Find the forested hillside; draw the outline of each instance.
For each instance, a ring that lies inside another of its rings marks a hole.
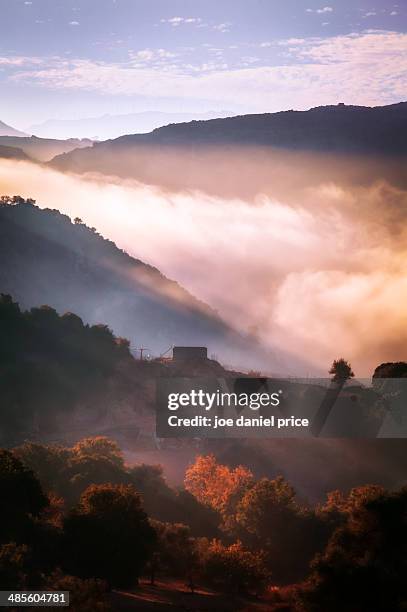
[[[282,364],[277,362],[254,341],[242,337],[221,320],[215,311],[195,298],[175,282],[168,279],[155,268],[126,254],[111,241],[100,236],[94,228],[89,228],[79,218],[74,221],[55,210],[40,210],[32,200],[4,197],[0,206],[0,256],[3,264],[0,270],[0,292],[11,294],[23,308],[47,304],[60,312],[73,311],[87,323],[103,323],[109,325],[116,335],[127,337],[135,348],[143,346],[154,355],[159,355],[173,344],[207,345],[210,353],[217,353],[226,363],[245,364],[248,368],[260,363],[282,369]]]
[[[404,137],[407,127],[407,102],[381,107],[370,107],[338,105],[313,108],[307,111],[284,111],[276,113],[253,114],[168,125],[154,130],[147,134],[132,134],[99,143],[80,151],[64,154],[54,159],[52,165],[61,169],[80,169],[82,164],[97,166],[100,157],[107,151],[117,151],[144,146],[156,147],[180,146],[195,150],[203,147],[231,145],[236,146],[264,146],[289,150],[312,151],[398,155],[407,155],[407,145]]]
[[[402,610],[406,601],[405,575],[406,567],[405,517],[407,502],[406,488],[391,492],[377,485],[362,485],[347,491],[331,490],[321,504],[313,505],[300,498],[290,482],[281,476],[257,479],[249,468],[240,464],[233,468],[216,460],[212,454],[198,456],[185,472],[183,487],[176,491],[166,483],[159,467],[142,464],[128,466],[117,444],[106,438],[96,437],[81,440],[72,447],[26,443],[10,451],[0,449],[0,491],[3,502],[0,508],[0,584],[16,590],[38,588],[70,591],[73,609],[83,612],[94,611],[185,609],[272,612],[342,612],[346,610],[385,612]]]
[[[63,431],[64,426],[80,409],[86,414],[89,421],[102,418],[109,408],[114,411],[120,399],[126,399],[132,409],[136,409],[136,398],[140,385],[131,369],[134,363],[127,340],[115,338],[106,325],[85,326],[79,317],[69,312],[61,316],[52,308],[44,306],[23,312],[9,295],[0,294],[0,366],[1,440],[3,444],[29,437],[46,436],[51,432],[57,435]]]
[[[330,181],[348,184],[363,185],[382,179],[405,187],[405,157],[407,153],[405,134],[407,130],[407,102],[393,105],[372,108],[340,105],[314,108],[307,111],[291,111],[249,115],[169,125],[155,130],[148,134],[131,134],[59,155],[49,163],[58,170],[78,173],[95,172],[127,178],[134,178],[144,183],[157,185],[176,191],[190,189],[225,195],[229,197],[255,196],[262,193],[269,193],[285,199],[291,189]]]
[[[154,448],[155,416],[155,380],[162,376],[191,376],[195,373],[188,364],[175,366],[157,361],[140,360],[131,354],[128,339],[115,337],[106,324],[87,325],[72,311],[59,315],[56,310],[46,305],[23,311],[11,296],[0,293],[0,443],[7,446],[25,439],[73,441],[84,435],[109,430],[133,449],[144,444]],[[216,362],[208,360],[201,366],[201,373],[217,376],[233,375]]]
[[[307,111],[284,111],[276,113],[253,114],[171,125],[156,129],[150,134],[144,135],[124,136],[111,142],[116,146],[141,143],[172,145],[199,145],[222,144],[268,146],[291,149],[345,152],[403,154],[407,154],[407,145],[403,136],[407,128],[407,102],[381,107],[370,107],[338,105],[313,108]]]

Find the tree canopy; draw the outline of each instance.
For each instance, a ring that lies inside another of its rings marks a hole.
[[[329,374],[333,375],[332,380],[335,382],[343,385],[349,379],[354,377],[354,373],[349,362],[347,362],[344,358],[340,358],[334,360],[329,371]]]
[[[147,560],[155,538],[155,533],[148,520],[147,515],[143,510],[140,496],[132,485],[118,485],[105,484],[89,486],[81,496],[78,506],[69,514],[64,523],[65,570],[83,578],[100,578],[106,580],[111,586],[130,586],[135,584]]]

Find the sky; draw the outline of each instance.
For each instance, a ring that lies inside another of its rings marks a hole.
[[[197,112],[226,110],[233,113],[270,112],[338,103],[376,105],[392,103],[407,99],[407,0],[389,1],[375,0],[20,0],[0,0],[0,119],[20,129],[48,119],[71,119],[154,110],[173,112]]]

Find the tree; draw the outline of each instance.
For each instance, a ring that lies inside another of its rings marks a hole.
[[[328,521],[336,527],[344,524],[348,521],[350,516],[364,506],[368,502],[385,493],[385,489],[378,485],[364,485],[350,489],[349,495],[344,495],[341,491],[337,490],[328,493],[327,498],[325,503],[317,508],[317,513],[323,520]]]
[[[99,436],[92,438],[85,438],[71,448],[33,443],[26,443],[15,449],[15,454],[28,466],[35,472],[45,490],[51,495],[62,496],[69,506],[77,503],[81,494],[89,485],[106,483],[121,484],[130,484],[132,479],[124,464],[124,459],[117,443],[105,437]]]
[[[14,302],[10,295],[0,293],[0,364],[7,367],[11,363],[18,361],[18,354],[23,349],[25,339],[27,332],[27,327],[20,311],[18,303]]]
[[[407,362],[385,362],[376,367],[373,375],[373,379],[378,379],[382,378],[386,379],[391,378],[403,378],[407,377]]]
[[[349,363],[344,358],[339,358],[332,363],[329,373],[333,375],[331,384],[327,390],[315,415],[311,427],[311,431],[314,436],[318,437],[322,431],[337,400],[341,393],[342,389],[346,382],[346,381],[355,376]]]
[[[104,436],[98,436],[81,439],[72,449],[72,452],[79,457],[92,457],[96,459],[105,459],[118,467],[123,468],[124,464],[123,454],[120,448],[116,442]]]
[[[57,570],[48,577],[45,587],[54,591],[69,591],[70,595],[70,603],[69,607],[72,612],[112,612],[112,609],[107,600],[106,593],[106,586],[103,581],[92,579],[85,580],[72,576],[63,574],[60,570]]]
[[[354,377],[354,374],[351,367],[350,363],[343,358],[340,358],[333,361],[332,365],[329,371],[329,374],[333,375],[332,380],[342,386],[344,385],[346,381]]]
[[[237,511],[236,516],[238,523],[246,528],[248,532],[253,534],[261,540],[270,536],[270,528],[269,521],[275,522],[272,531],[278,530],[283,526],[279,524],[280,521],[284,522],[287,511],[292,512],[298,512],[298,506],[295,499],[295,492],[292,486],[280,476],[273,480],[267,478],[263,478],[254,484],[252,488],[246,492],[237,507]]]
[[[188,525],[193,536],[204,536],[212,538],[219,537],[219,527],[221,520],[220,514],[211,507],[202,503],[188,491],[183,489],[178,491],[176,496],[175,521],[184,523]]]
[[[47,445],[31,442],[27,442],[13,450],[14,455],[20,459],[28,468],[34,472],[44,490],[48,493],[53,492],[61,495],[67,492],[67,482],[61,476],[69,462],[71,454],[68,448],[52,445]]]
[[[65,570],[81,578],[98,578],[106,580],[111,586],[134,586],[150,554],[155,538],[155,534],[142,507],[140,496],[132,485],[104,485],[90,485],[81,496],[79,504],[68,516],[64,523]]]
[[[259,593],[270,578],[270,574],[264,562],[264,554],[257,552],[252,552],[244,547],[240,541],[228,546],[223,545],[218,539],[210,541],[203,539],[198,542],[198,549],[200,556],[201,575],[203,580],[215,588],[235,593],[246,594],[250,592]]]
[[[300,506],[296,500],[295,491],[282,476],[272,480],[264,478],[255,483],[245,494],[237,506],[236,517],[237,533],[247,545],[258,550],[265,550],[268,564],[276,581],[286,583],[303,579],[308,572],[309,564],[317,551],[322,549],[326,542],[327,534],[327,529],[323,522],[311,511]]]
[[[185,477],[185,488],[197,498],[200,502],[205,504],[220,512],[224,520],[230,518],[233,508],[245,492],[254,482],[252,473],[249,469],[242,466],[238,466],[232,469],[225,465],[219,464],[213,454],[206,456],[198,456],[194,464],[187,469]]]
[[[316,558],[311,576],[301,595],[304,610],[308,612],[341,612],[345,610],[354,610],[358,612],[386,612],[390,611],[399,612],[407,608],[407,583],[405,579],[407,572],[407,487],[395,493],[379,492],[375,495],[369,494],[351,507],[346,523],[335,531],[329,541],[324,553]]]
[[[44,519],[44,514],[49,506],[49,501],[43,492],[40,483],[29,468],[24,465],[14,454],[6,450],[0,450],[0,545],[4,543],[3,569],[5,573],[17,571],[24,574],[24,586],[40,585],[41,579],[41,574],[49,570],[57,560],[59,540],[59,530],[53,525]],[[10,545],[16,546],[16,549],[6,547]]]
[[[2,400],[2,425],[0,436],[8,446],[13,441],[26,438],[29,431],[51,431],[61,427],[59,416],[66,416],[79,405],[84,409],[90,406],[90,397],[95,411],[100,413],[109,409],[111,396],[116,402],[121,392],[131,395],[141,385],[127,375],[134,362],[130,353],[128,343],[122,340],[117,341],[107,326],[85,326],[80,318],[71,314],[61,316],[53,309],[46,305],[23,313],[9,295],[0,295],[0,363],[3,374],[0,378],[0,396]]]
[[[14,589],[18,590],[22,589],[26,586],[27,564],[27,558],[29,553],[27,545],[18,545],[14,542],[0,546],[0,588],[5,590]]]
[[[25,542],[27,532],[31,530],[33,519],[38,518],[47,505],[48,501],[42,490],[39,482],[32,472],[10,451],[0,449],[0,495],[1,499],[0,508],[0,542]]]
[[[152,578],[157,571],[165,572],[165,575],[173,577],[185,577],[194,563],[194,541],[191,535],[189,527],[185,525],[177,523],[164,523],[152,520],[151,523],[157,535],[157,539],[155,547],[155,553],[151,569]]]

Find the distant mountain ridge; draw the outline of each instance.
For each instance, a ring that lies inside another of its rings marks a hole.
[[[108,114],[98,117],[92,117],[84,119],[77,119],[63,120],[53,119],[30,127],[29,131],[39,137],[46,138],[89,138],[93,140],[103,140],[115,138],[131,133],[147,133],[159,127],[172,123],[181,123],[193,120],[207,120],[235,115],[232,111],[213,111],[193,113],[149,111],[117,115]]]
[[[276,113],[257,114],[172,124],[154,130],[148,134],[132,134],[95,144],[82,152],[84,159],[94,151],[103,150],[109,147],[129,147],[141,145],[203,146],[232,145],[268,146],[293,150],[302,150],[365,153],[407,154],[407,101],[392,105],[371,107],[338,105],[334,106],[321,106],[305,111],[283,111]],[[54,160],[55,165],[69,160],[69,155]]]
[[[403,154],[407,154],[407,101],[396,104],[379,107],[347,106],[343,104],[313,108],[307,111],[285,111],[269,114],[252,114],[205,121],[193,121],[189,123],[175,124],[156,129],[149,135],[127,135],[112,141],[115,146],[141,143],[171,145],[213,145],[226,144],[271,146],[292,149]]]
[[[97,172],[124,178],[133,178],[143,183],[163,186],[169,189],[200,189],[213,193],[223,192],[235,197],[234,185],[246,182],[250,190],[252,177],[261,175],[260,192],[273,179],[280,166],[285,171],[293,164],[309,168],[313,157],[316,161],[310,171],[320,173],[321,180],[334,180],[343,163],[349,164],[348,172],[356,176],[359,171],[363,182],[364,171],[360,162],[362,155],[369,164],[374,163],[379,178],[404,175],[404,158],[407,154],[407,102],[388,106],[371,108],[340,105],[314,108],[307,111],[288,111],[271,114],[248,115],[171,125],[159,128],[148,134],[127,135],[57,156],[49,164],[56,169],[78,173]]]
[[[0,136],[0,146],[3,147],[18,149],[34,161],[47,162],[57,155],[71,151],[82,147],[86,147],[92,144],[91,140],[68,139],[70,140],[43,139],[32,136],[22,136]],[[0,149],[0,157],[6,157],[2,154]],[[16,152],[15,157],[18,157]]]
[[[0,121],[0,136],[21,137],[25,137],[29,135],[12,127],[2,121]]]

